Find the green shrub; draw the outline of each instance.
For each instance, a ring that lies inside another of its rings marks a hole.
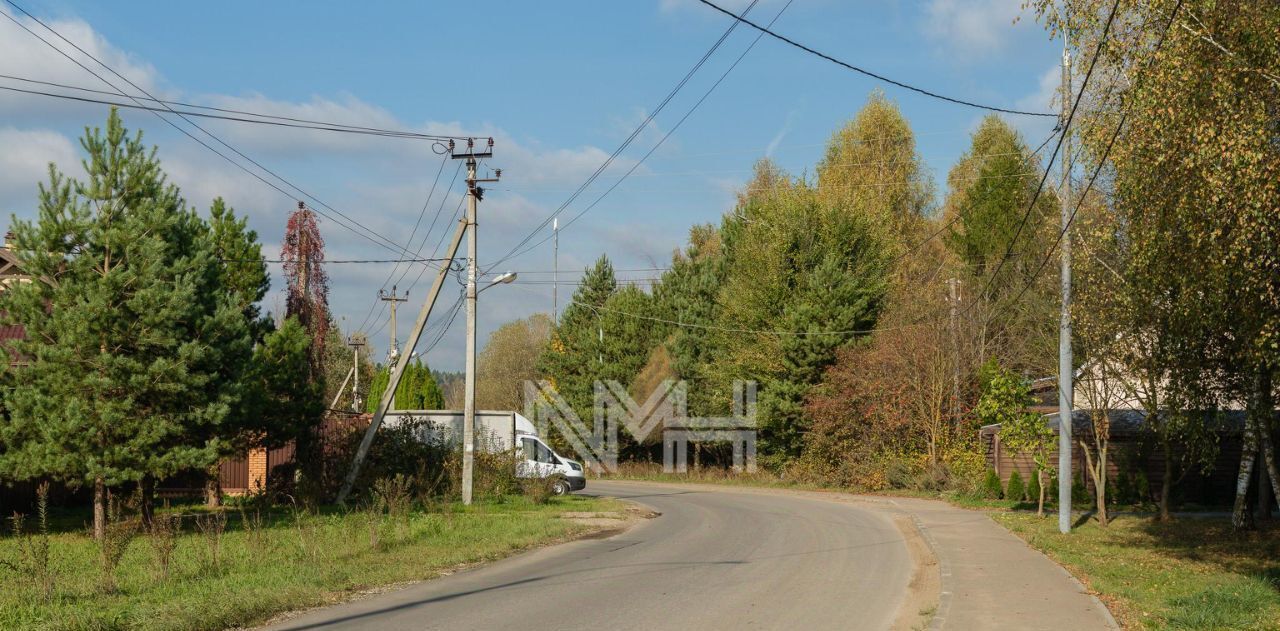
[[[1005,492],[1005,499],[1016,501],[1025,501],[1026,487],[1020,472],[1015,469],[1010,475]]]
[[[1113,493],[1108,493],[1108,500],[1113,503],[1125,505],[1136,503],[1136,495],[1134,481],[1125,468],[1121,468],[1118,472],[1114,479]]]
[[[1148,479],[1145,471],[1139,471],[1135,478],[1134,488],[1135,492],[1135,503],[1148,503],[1151,499],[1151,493]]]
[[[1072,483],[1071,494],[1073,504],[1084,504],[1092,502],[1094,498],[1089,492],[1081,472],[1076,472]]]
[[[1029,502],[1038,502],[1041,491],[1040,476],[1039,471],[1035,471],[1029,476],[1026,488],[1026,496]]]
[[[983,496],[987,499],[999,499],[1003,494],[1003,488],[998,474],[993,469],[988,469],[983,484]]]

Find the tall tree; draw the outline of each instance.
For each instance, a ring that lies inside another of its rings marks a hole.
[[[3,349],[8,359],[22,359],[27,365],[12,374],[12,387],[1,394],[8,417],[0,427],[0,471],[13,478],[49,476],[93,486],[95,535],[103,535],[108,489],[124,483],[168,476],[185,469],[205,469],[217,456],[216,446],[204,439],[224,423],[242,396],[239,379],[223,380],[223,373],[249,363],[253,341],[241,306],[221,283],[222,270],[207,225],[187,207],[177,188],[167,183],[154,150],[146,150],[139,134],[130,137],[114,109],[104,129],[87,130],[82,140],[87,178],[83,183],[66,177],[51,165],[49,183],[41,187],[37,221],[12,220],[16,250],[28,271],[44,282],[16,284],[0,295],[0,312],[6,323],[25,326],[26,338]]]
[[[817,168],[819,197],[825,205],[844,208],[849,212],[876,219],[875,225],[887,228],[894,242],[911,233],[929,211],[932,199],[932,184],[916,150],[914,133],[894,101],[878,90],[872,92],[857,115],[833,135]]]
[[[604,254],[584,275],[570,302],[565,308],[551,335],[551,342],[539,360],[540,372],[546,376],[582,420],[593,418],[594,382],[601,377],[604,351],[600,338],[606,302],[618,290],[612,264]]]
[[[1057,235],[1050,218],[1055,216],[1056,198],[1049,190],[1040,196],[1028,215],[1028,207],[1039,184],[1039,162],[1017,133],[1005,120],[993,115],[986,117],[972,136],[970,147],[948,174],[948,192],[942,218],[946,227],[945,242],[964,268],[955,274],[960,283],[964,313],[977,319],[973,344],[977,356],[971,366],[975,368],[993,357],[1014,370],[1046,375],[1052,371],[1056,335],[1042,323],[1052,320],[1057,308],[1055,292],[1056,274],[1043,274],[1042,255],[1046,243],[1053,243]]]
[[[257,233],[248,227],[247,218],[237,217],[234,210],[221,197],[213,199],[208,223],[209,234],[219,265],[219,282],[246,320],[255,343],[260,343],[273,329],[270,319],[262,316],[259,303],[269,289],[270,281]],[[238,380],[248,380],[238,385],[243,391],[238,405],[233,407],[224,426],[208,428],[210,433],[204,438],[215,446],[220,456],[230,456],[261,440],[268,432],[277,436],[281,433],[264,421],[273,417],[264,413],[261,402],[264,393],[255,389],[254,364],[258,359],[256,353],[253,363],[228,366],[223,378],[225,384]],[[215,461],[206,468],[206,504],[215,506],[221,503],[220,463]],[[149,505],[150,485],[144,485],[144,505]],[[304,373],[298,376],[281,375],[276,378],[306,378]]]
[[[328,279],[324,264],[324,240],[320,233],[316,214],[299,201],[298,207],[288,218],[281,252],[287,292],[286,315],[296,317],[312,336],[312,360],[313,372],[318,375],[322,370],[325,344],[330,322],[327,300],[328,296]]]
[[[540,312],[529,317],[504,324],[492,333],[478,358],[476,391],[477,406],[482,409],[509,410],[523,410],[524,382],[538,379],[537,359],[545,350],[550,339],[552,324],[550,317]]]
[[[1136,342],[1160,334],[1155,360],[1169,370],[1161,386],[1167,401],[1180,407],[1232,397],[1248,401],[1248,410],[1234,521],[1238,527],[1248,526],[1245,499],[1256,460],[1261,455],[1274,487],[1279,492],[1275,448],[1270,439],[1274,421],[1274,373],[1280,362],[1280,226],[1280,153],[1277,149],[1277,105],[1280,101],[1280,40],[1280,9],[1273,3],[1225,3],[1206,0],[1126,0],[1116,4],[1115,28],[1106,30],[1108,15],[1095,0],[1069,0],[1064,8],[1047,0],[1032,3],[1047,26],[1083,50],[1093,50],[1107,34],[1100,81],[1091,85],[1091,109],[1080,119],[1080,133],[1095,165],[1105,158],[1111,171],[1113,203],[1132,253],[1127,279],[1134,290],[1136,317],[1128,339]]]
[[[445,409],[444,393],[431,370],[419,358],[408,364],[398,386],[392,405],[393,409],[404,410],[436,410]],[[379,366],[373,376],[366,401],[366,411],[371,413],[375,411],[389,383],[389,368]]]
[[[735,216],[727,219],[722,234],[728,258],[723,287],[719,296],[720,316],[711,333],[725,349],[722,361],[712,367],[721,383],[740,378],[760,381],[761,451],[776,464],[798,454],[808,422],[803,406],[808,389],[820,381],[824,369],[834,361],[836,350],[858,338],[857,332],[872,329],[880,312],[887,287],[888,249],[874,218],[840,205],[827,206],[814,189],[800,185],[759,201],[752,201]]]

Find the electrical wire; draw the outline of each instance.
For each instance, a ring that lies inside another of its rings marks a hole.
[[[399,254],[408,252],[405,248],[354,220],[295,185],[233,147],[214,134],[170,108],[169,111],[228,149],[301,194],[365,231],[360,231],[316,209],[318,213],[350,231],[382,247]],[[70,40],[12,0],[4,0],[10,5],[79,52],[95,62],[151,99],[156,99],[142,88]],[[127,98],[141,105],[139,98],[126,93],[110,81],[31,29],[7,12],[0,12],[3,16],[46,45]],[[291,199],[295,197],[274,183],[214,148],[188,131],[156,111],[151,111],[156,117],[251,176]]]
[[[567,199],[534,228],[504,256],[493,264],[497,265],[509,258],[511,253],[521,248],[535,237],[537,233],[547,226],[588,188],[641,133],[667,105],[729,37],[737,26],[736,22],[730,25],[684,76],[669,92],[652,111]],[[752,10],[759,0],[752,0],[751,4],[744,10],[744,15]]]
[[[312,124],[253,119],[185,110],[176,110],[168,106],[168,102],[148,97],[143,100],[161,103],[163,107],[152,106],[48,92],[1,85],[0,90],[37,96],[49,97],[86,103],[107,105],[115,107],[155,112],[164,112],[178,115],[254,124],[364,135],[417,140],[429,140],[437,143],[451,138],[390,131],[372,131],[345,127],[331,126],[327,123]]]
[[[652,147],[619,178],[590,204],[571,218],[560,229],[567,228],[596,206],[625,180],[659,148],[663,145],[731,73],[760,40],[763,34],[759,34],[674,125],[666,131],[656,144]],[[515,256],[519,256],[532,250],[552,239],[554,235],[546,237],[518,252],[513,252],[522,246],[519,244],[509,253],[497,261],[489,269]],[[772,26],[791,5],[793,0],[789,0],[768,23]],[[547,224],[546,220],[521,243],[526,243],[535,233]],[[552,216],[556,216],[569,202],[565,203]],[[735,21],[731,27],[737,24]]]
[[[990,111],[1010,114],[1043,117],[1056,117],[1057,114],[1016,110],[985,105],[944,95],[898,81],[840,60],[816,50],[771,30],[766,26],[761,26],[747,19],[744,14],[740,16],[707,0],[698,0],[704,4],[734,19],[736,23],[743,23],[761,32],[792,46],[848,69],[883,82],[934,98],[953,103]]]
[[[1092,190],[1097,179],[1127,121],[1128,111],[1127,105],[1122,105],[1122,113],[1105,149],[1097,163],[1085,189],[1082,193],[1064,225],[1057,235],[1054,242],[1049,248],[1040,264],[1027,283],[1010,302],[1016,304],[1031,287],[1043,272],[1072,225],[1079,211],[1088,195]],[[1183,0],[1178,0],[1161,35],[1154,48],[1154,53],[1158,53],[1162,49],[1170,29],[1177,15],[1183,4]]]
[[[1110,12],[1079,90],[1063,123],[1061,133],[1050,157],[1043,176],[1007,246],[1006,251],[980,291],[977,296],[985,296],[1002,269],[1013,253],[1014,248],[1042,193],[1056,158],[1060,151],[1063,142],[1070,132],[1071,126],[1098,61],[1108,40],[1110,29],[1118,12],[1120,0],[1115,0]],[[979,301],[975,300],[966,310]]]
[[[456,136],[433,134],[355,125],[260,113],[249,111],[194,104],[179,101],[163,100],[148,97],[144,98],[138,97],[145,101],[160,103],[167,105],[249,116],[261,118],[320,126],[319,128],[331,131],[351,130],[379,135],[431,140],[466,140],[472,136]],[[113,96],[119,96],[118,93],[0,73],[0,78],[33,84],[72,90],[89,93]],[[90,102],[116,105],[122,107],[137,107],[129,104],[90,100]],[[36,94],[61,98],[76,98],[66,95],[37,92]],[[202,114],[191,112],[183,112],[189,115],[202,116]],[[267,121],[250,120],[242,122],[262,123]]]

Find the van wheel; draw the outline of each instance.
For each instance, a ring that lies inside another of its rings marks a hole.
[[[563,478],[556,478],[551,485],[551,490],[554,495],[566,495],[570,493],[571,489],[568,481]]]

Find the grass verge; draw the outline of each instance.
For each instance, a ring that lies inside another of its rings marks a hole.
[[[1225,519],[1183,519],[1164,524],[1147,517],[1119,517],[1106,529],[1089,520],[1067,536],[1057,532],[1056,519],[1016,513],[993,513],[991,517],[1064,566],[1101,597],[1121,624],[1127,628],[1152,629],[1280,629],[1280,528],[1236,534]]]
[[[592,527],[561,517],[565,512],[615,512],[623,507],[617,501],[569,495],[538,504],[521,497],[472,505],[448,504],[398,517],[329,508],[313,515],[280,509],[245,523],[235,511],[220,538],[186,523],[177,538],[165,578],[156,547],[142,534],[126,548],[114,577],[115,590],[104,590],[98,545],[80,531],[49,534],[53,586],[47,599],[44,586],[29,573],[13,572],[14,563],[0,564],[0,629],[218,629],[260,622],[277,613],[340,601],[356,592],[386,585],[431,578],[452,567],[500,558],[525,549],[582,534]],[[21,558],[22,537],[0,538],[0,561]]]

